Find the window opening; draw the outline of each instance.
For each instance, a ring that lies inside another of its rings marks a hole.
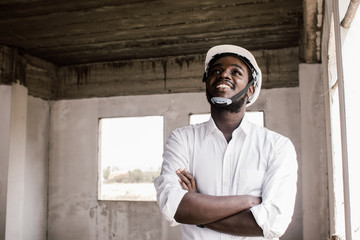
[[[159,175],[162,161],[163,143],[163,116],[147,116],[145,117],[134,117],[102,118],[99,122],[99,183],[98,200],[123,200],[146,201],[152,201],[156,200],[156,193],[153,184],[154,179]]]

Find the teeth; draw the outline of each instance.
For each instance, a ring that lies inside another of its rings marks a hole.
[[[227,85],[225,84],[221,84],[216,87],[217,88],[231,88]]]

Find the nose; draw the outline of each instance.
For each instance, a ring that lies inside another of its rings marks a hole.
[[[220,73],[220,77],[225,79],[229,79],[230,77],[230,70],[229,69],[225,69]]]

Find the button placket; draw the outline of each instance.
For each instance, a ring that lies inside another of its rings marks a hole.
[[[232,144],[231,140],[227,147],[224,154],[223,164],[222,181],[223,181],[222,188],[223,192],[222,190],[223,195],[229,195],[230,193],[231,177],[230,179],[231,171],[231,161],[233,146],[233,142]]]

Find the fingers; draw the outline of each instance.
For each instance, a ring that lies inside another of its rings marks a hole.
[[[178,180],[182,188],[183,189],[189,191],[189,189],[183,181],[179,180]]]
[[[184,173],[188,171],[184,170],[181,170],[179,168],[176,172],[181,181],[185,183],[188,187],[191,187],[191,183],[188,177],[186,176],[190,175],[191,176],[190,174],[186,174]]]
[[[179,168],[176,172],[176,173],[180,179],[179,182],[181,186],[184,190],[187,190],[191,192],[197,192],[196,184],[195,180],[191,174],[185,169],[181,170]]]
[[[190,191],[188,190],[190,190],[189,187],[191,187],[191,183],[189,181],[184,175],[180,169],[179,168],[176,172],[176,173],[180,179],[179,180],[180,186],[181,184],[182,189]]]
[[[180,172],[190,180],[193,180],[193,178],[191,174],[185,169]]]
[[[185,169],[182,171],[182,173],[190,182],[192,190],[193,189],[197,188],[196,187],[195,182],[195,180],[191,174]]]

